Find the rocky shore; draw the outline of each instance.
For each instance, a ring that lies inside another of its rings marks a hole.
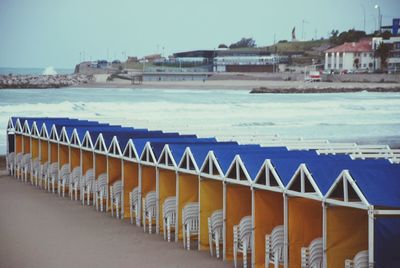
[[[0,75],[0,89],[14,88],[59,88],[64,87],[77,86],[88,83],[92,80],[91,76],[80,74],[70,74],[68,75]]]
[[[290,93],[339,93],[360,92],[364,91],[371,92],[400,92],[400,83],[374,83],[346,82],[348,83],[340,82],[313,82],[293,82],[291,83],[284,83],[276,84],[272,83],[269,85],[254,87],[249,93],[281,93],[285,94]]]

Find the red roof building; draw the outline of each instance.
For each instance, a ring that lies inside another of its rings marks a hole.
[[[371,71],[379,68],[377,60],[374,58],[373,47],[373,43],[371,38],[361,39],[359,42],[353,42],[345,43],[341,45],[331,48],[325,51],[325,70],[338,71]]]
[[[347,42],[343,44],[329,49],[324,52],[330,53],[335,52],[372,52],[373,50],[372,43],[372,39],[363,39],[358,42]]]

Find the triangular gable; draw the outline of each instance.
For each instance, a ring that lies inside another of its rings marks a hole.
[[[173,157],[170,149],[168,145],[169,144],[165,145],[162,151],[158,160],[158,164],[161,165],[168,167],[172,167],[176,168],[177,166],[176,162]]]
[[[54,141],[58,141],[58,137],[57,130],[55,125],[53,125],[51,129],[50,135],[49,138]]]
[[[226,177],[227,180],[239,181],[252,183],[252,180],[245,167],[240,157],[241,156],[236,155],[234,159],[228,169],[225,177]]]
[[[258,172],[254,182],[255,187],[256,186],[263,186],[267,188],[276,188],[283,189],[284,187],[284,183],[283,185],[282,181],[277,173],[270,160],[267,159],[261,167],[259,172]]]
[[[140,158],[141,162],[143,162],[151,164],[155,164],[157,162],[150,144],[151,143],[147,142],[143,150],[142,154]]]
[[[15,127],[15,131],[21,133],[22,131],[22,127],[19,119],[17,119]]]
[[[28,122],[28,120],[26,120],[23,126],[22,132],[24,133],[22,134],[28,134],[29,136],[30,132],[30,128]]]
[[[104,139],[102,134],[101,133],[98,137],[94,146],[94,149],[97,151],[107,153],[108,151],[107,147],[106,147]]]
[[[85,135],[84,136],[83,140],[81,144],[82,147],[87,149],[92,150],[93,148],[93,144],[89,131],[86,131]]]
[[[69,144],[69,140],[67,132],[65,127],[63,127],[60,134],[59,138],[59,142],[66,144]]]
[[[43,123],[40,131],[40,136],[41,138],[48,139],[49,137],[49,136],[46,125]]]
[[[369,203],[359,188],[355,180],[353,179],[348,170],[343,170],[331,187],[328,191],[325,197],[326,202],[356,207],[368,208],[370,205]]]
[[[40,135],[37,125],[37,124],[35,121],[32,126],[32,128],[31,132],[32,136],[39,137]]]
[[[306,195],[310,195],[312,196],[316,194],[319,198],[323,198],[323,196],[315,181],[305,164],[300,164],[294,175],[293,175],[286,188],[287,192],[290,192],[295,194]]]
[[[7,124],[7,131],[13,131],[14,129],[14,125],[12,119],[13,118],[10,118]]]
[[[122,154],[117,137],[115,136],[114,136],[108,149],[108,151],[109,153],[117,156],[121,156]]]
[[[131,139],[130,139],[127,144],[124,150],[123,155],[124,158],[132,160],[136,160],[138,159],[138,155],[135,147]]]
[[[225,177],[224,176],[224,175],[217,160],[213,151],[210,151],[207,155],[203,164],[200,170],[201,173],[210,177],[219,178]]]
[[[74,129],[72,135],[71,134],[70,144],[76,146],[80,147],[81,146],[81,142],[80,141],[79,136],[76,129]]]
[[[189,147],[187,147],[178,166],[181,169],[197,172],[199,172],[199,168]]]

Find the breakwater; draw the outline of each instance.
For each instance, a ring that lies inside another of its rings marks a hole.
[[[15,88],[59,88],[63,87],[76,86],[89,83],[92,79],[92,76],[85,75],[79,74],[71,74],[67,75],[0,75],[0,89]]]

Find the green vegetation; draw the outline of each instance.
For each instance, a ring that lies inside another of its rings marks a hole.
[[[305,52],[322,47],[327,47],[331,45],[330,41],[325,39],[321,40],[301,41],[295,41],[287,42],[286,40],[282,40],[277,43],[277,44],[260,48],[271,52],[281,53],[290,52]]]
[[[243,38],[237,42],[230,45],[229,47],[230,49],[243,48],[252,48],[256,47],[256,44],[254,39],[252,38]]]
[[[360,31],[353,29],[349,29],[351,30],[345,31],[339,34],[339,31],[337,30],[332,30],[330,40],[331,43],[335,45],[339,45],[344,43],[347,42],[357,42],[362,38],[366,37],[367,36],[365,32],[364,31]]]
[[[375,53],[375,57],[380,58],[381,62],[382,69],[387,69],[387,59],[389,56],[390,50],[390,46],[389,44],[381,43],[379,47],[376,49]]]

